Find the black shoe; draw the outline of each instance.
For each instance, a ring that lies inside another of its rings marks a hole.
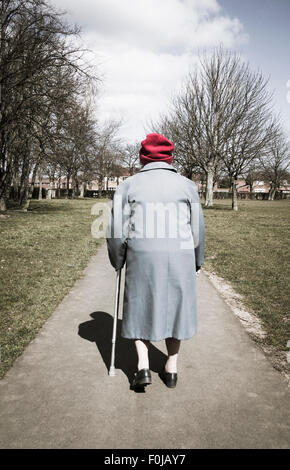
[[[177,383],[177,373],[170,373],[165,371],[165,367],[158,375],[168,388],[175,388]]]
[[[152,383],[150,370],[145,368],[143,369],[142,369],[136,373],[132,383],[132,387],[143,387],[148,385]]]

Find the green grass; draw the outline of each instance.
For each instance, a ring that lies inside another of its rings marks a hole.
[[[205,268],[228,280],[235,290],[244,296],[244,305],[254,311],[262,321],[268,336],[262,342],[267,346],[274,349],[278,354],[287,350],[286,345],[290,339],[289,312],[290,299],[289,295],[290,277],[290,200],[280,201],[239,201],[239,212],[231,211],[231,201],[217,201],[213,208],[204,209],[206,228],[206,249]],[[286,357],[285,351],[282,357]]]
[[[97,217],[90,214],[91,207],[97,201],[90,199],[68,200],[32,201],[28,213],[12,210],[8,211],[9,218],[0,218],[0,359],[0,376],[2,378],[13,362],[23,351],[25,347],[35,336],[38,331],[79,277],[92,255],[96,253],[100,240],[91,237],[91,223]]]

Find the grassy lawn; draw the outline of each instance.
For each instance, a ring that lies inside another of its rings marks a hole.
[[[261,341],[278,355],[286,359],[287,343],[290,338],[290,317],[289,313],[290,299],[290,245],[289,241],[290,227],[290,201],[239,201],[239,209],[237,213],[231,210],[231,201],[216,201],[214,207],[204,209],[207,233],[206,234],[206,251],[205,268],[230,282],[233,287],[238,293],[243,295],[245,306],[254,311],[261,320],[267,333],[267,337]]]
[[[85,199],[83,200],[55,200],[31,201],[30,210],[26,213],[12,210],[8,211],[9,218],[0,218],[0,359],[0,378],[4,375],[16,357],[20,355],[25,347],[35,336],[38,331],[79,277],[86,266],[91,256],[96,253],[100,241],[91,237],[91,223],[97,216],[91,216],[90,211],[96,199]]]

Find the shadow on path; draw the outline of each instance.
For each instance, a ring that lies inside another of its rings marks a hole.
[[[78,333],[80,337],[89,341],[95,342],[97,346],[108,371],[109,372],[111,356],[113,321],[113,317],[106,312],[101,311],[97,311],[90,314],[93,319],[89,321],[80,324]],[[117,331],[115,355],[115,369],[121,369],[127,377],[130,385],[133,379],[134,374],[137,370],[137,355],[134,340],[121,337],[121,328],[122,320],[118,320],[117,327]],[[150,370],[154,372],[159,372],[165,364],[167,356],[151,343],[150,342],[149,351]]]

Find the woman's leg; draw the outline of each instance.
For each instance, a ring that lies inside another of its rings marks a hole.
[[[138,358],[138,371],[145,368],[149,370],[148,346],[149,347],[150,342],[149,340],[141,339],[136,339],[135,342]]]
[[[165,371],[168,372],[173,373],[177,373],[177,362],[178,354],[181,342],[181,340],[178,340],[174,338],[166,338],[166,341],[165,339],[168,354],[168,358],[165,367]]]

